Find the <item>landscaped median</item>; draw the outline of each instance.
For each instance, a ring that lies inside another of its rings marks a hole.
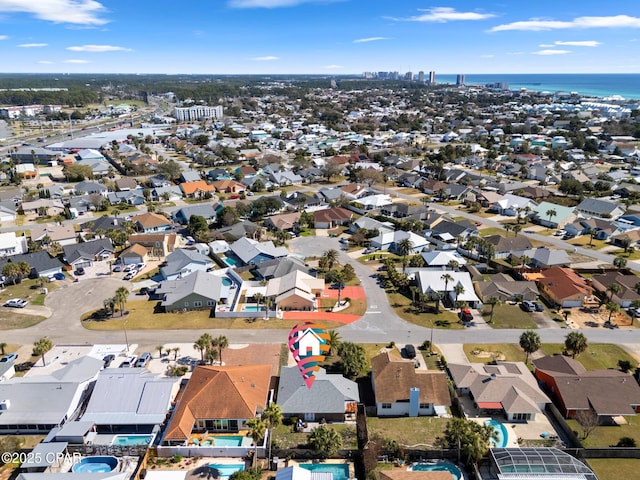
[[[173,312],[169,313],[161,312],[156,313],[157,302],[152,302],[145,299],[130,300],[126,303],[124,316],[119,316],[118,311],[113,318],[101,319],[91,319],[94,312],[89,312],[82,316],[82,323],[85,328],[92,330],[121,330],[125,327],[129,330],[164,330],[207,329],[211,328],[222,329],[290,329],[295,322],[291,320],[274,318],[267,320],[259,318],[216,318],[211,316],[210,310],[204,310],[184,312]],[[322,321],[326,328],[336,328],[343,325],[343,322],[322,319]],[[126,326],[123,324],[126,319]]]

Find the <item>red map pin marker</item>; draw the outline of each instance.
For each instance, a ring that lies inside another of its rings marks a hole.
[[[289,348],[307,386],[310,389],[315,379],[315,372],[319,370],[321,364],[325,359],[329,351],[329,335],[325,329],[324,325],[311,322],[306,322],[295,325],[289,333],[288,342]]]

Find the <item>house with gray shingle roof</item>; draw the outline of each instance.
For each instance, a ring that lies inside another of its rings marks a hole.
[[[315,379],[310,389],[308,388],[297,367],[281,367],[277,398],[277,403],[280,407],[284,418],[298,417],[310,421],[318,421],[323,419],[327,421],[342,422],[346,420],[355,420],[357,405],[360,399],[357,383],[346,378],[339,374],[328,374],[324,368],[320,368],[315,374]]]
[[[272,241],[260,242],[246,237],[242,237],[230,245],[231,250],[245,265],[256,264],[277,258],[286,257],[288,254],[286,247],[276,247]]]
[[[160,268],[160,275],[165,280],[173,280],[184,276],[199,270],[205,271],[212,266],[212,260],[208,257],[194,250],[177,249],[166,257],[166,264]]]
[[[173,280],[162,281],[155,294],[162,296],[161,306],[168,312],[190,310],[212,309],[219,303],[227,304],[230,298],[232,299],[236,290],[236,285],[225,276],[214,275],[202,270],[196,270],[194,272]]]
[[[86,242],[64,246],[63,249],[64,254],[63,259],[70,265],[76,269],[80,267],[84,267],[91,266],[95,260],[103,260],[109,258],[113,255],[115,250],[110,238],[103,238]]]
[[[182,224],[188,224],[192,215],[197,215],[203,217],[208,223],[215,221],[217,216],[215,205],[211,203],[201,203],[203,204],[187,205],[173,212],[173,219]]]
[[[616,203],[606,200],[595,198],[585,198],[580,204],[576,206],[576,210],[582,214],[605,218],[615,218],[623,214],[624,214],[624,208]]]

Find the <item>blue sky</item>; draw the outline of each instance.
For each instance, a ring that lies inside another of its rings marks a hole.
[[[359,74],[365,71],[435,71],[439,73],[640,73],[640,3],[636,0],[538,0],[534,2],[515,0],[488,1],[468,0],[447,1],[383,0],[184,0],[180,2],[165,0],[0,0],[0,72],[272,74],[276,73]]]

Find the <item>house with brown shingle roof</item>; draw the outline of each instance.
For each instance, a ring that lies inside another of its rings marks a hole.
[[[240,193],[246,191],[247,187],[241,183],[237,182],[233,180],[218,180],[211,183],[211,186],[214,187],[216,192],[223,193]]]
[[[360,198],[368,194],[368,189],[363,185],[355,183],[351,183],[346,185],[338,187],[341,191],[343,191],[347,198],[354,199]]]
[[[136,229],[141,232],[147,233],[158,232],[168,230],[171,228],[171,221],[162,215],[150,212],[134,216],[131,220],[136,226]]]
[[[292,230],[298,226],[301,214],[300,212],[293,212],[275,215],[265,218],[264,223],[265,227],[270,229],[284,231],[288,231]]]
[[[213,194],[216,190],[214,186],[209,184],[203,180],[184,182],[180,184],[180,188],[182,191],[184,196],[192,198],[201,198],[204,194],[209,193]]]
[[[152,233],[144,234],[132,234],[129,238],[130,245],[139,244],[143,246],[148,250],[149,254],[158,257],[164,257],[179,247],[179,238],[177,234],[173,233]]]
[[[313,212],[314,222],[314,226],[317,230],[319,228],[326,229],[333,228],[340,225],[345,225],[350,223],[353,217],[353,212],[341,207],[340,207],[321,210],[317,210]]]
[[[593,291],[592,287],[588,285],[585,279],[581,277],[572,270],[568,268],[558,267],[552,267],[542,272],[541,277],[537,279],[538,288],[540,292],[551,304],[559,306],[563,308],[580,307],[593,296]]]
[[[452,474],[447,471],[410,471],[406,469],[395,469],[393,470],[385,470],[378,473],[380,480],[451,480]]]
[[[447,383],[447,378],[444,372],[432,370],[417,370],[413,361],[402,359],[396,350],[382,352],[371,360],[372,370],[372,384],[374,392],[378,416],[404,416],[433,415],[439,410],[451,405],[451,401]]]
[[[245,365],[243,366],[197,366],[182,393],[167,427],[162,441],[164,445],[187,445],[194,433],[215,432],[238,432],[246,428],[247,421],[260,415],[267,405],[269,400],[271,377],[271,365]]]
[[[143,246],[139,244],[134,244],[127,248],[120,253],[119,258],[121,264],[126,265],[141,263],[146,263],[148,260],[148,253],[147,249]]]
[[[598,416],[599,422],[614,416],[628,416],[640,413],[640,387],[632,375],[613,369],[587,371],[582,364],[576,360],[567,356],[556,355],[543,357],[532,361],[535,368],[534,375],[545,387],[551,394],[555,404],[566,418],[574,418],[580,411],[593,412]]]
[[[633,301],[640,300],[640,295],[638,292],[638,285],[640,282],[640,277],[632,274],[624,274],[619,271],[613,271],[600,275],[594,275],[591,280],[591,284],[595,290],[611,298],[612,301],[624,308],[628,308]],[[620,285],[620,293],[613,293],[607,289],[614,284]]]

